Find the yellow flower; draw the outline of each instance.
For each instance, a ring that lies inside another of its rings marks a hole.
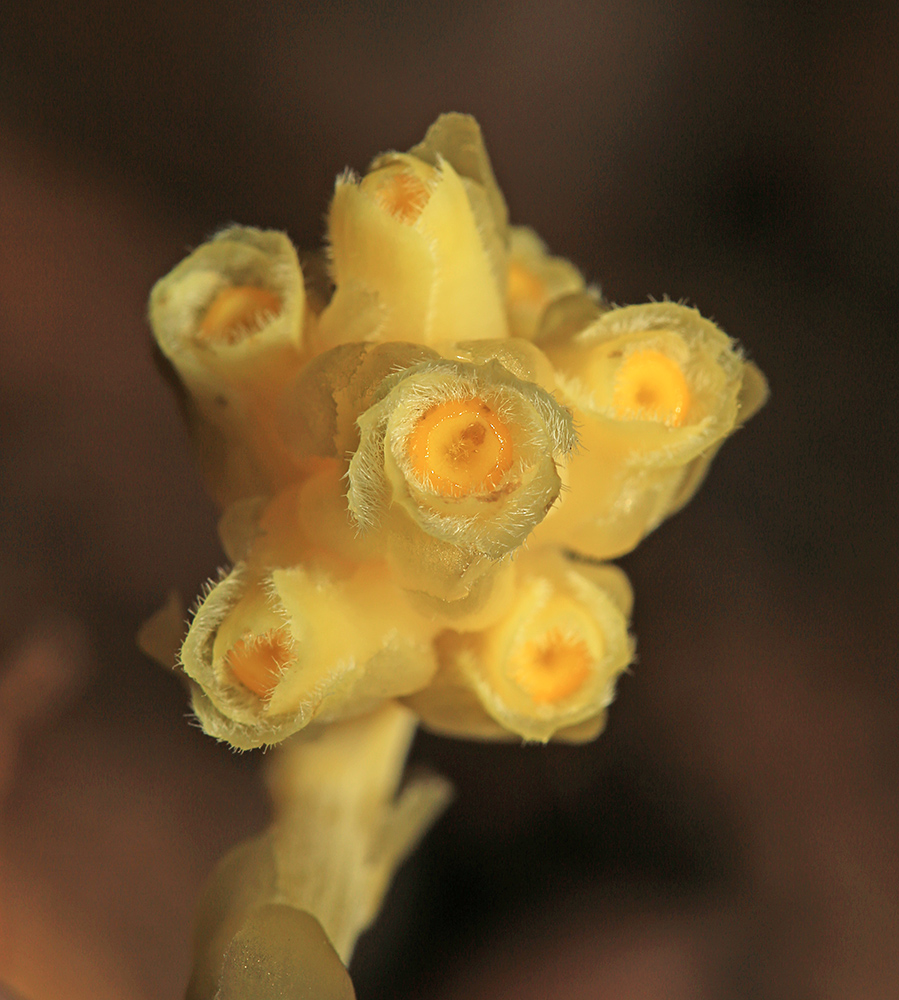
[[[359,437],[358,418],[376,399],[386,378],[415,365],[441,358],[437,352],[423,345],[403,342],[349,343],[340,345],[314,357],[284,390],[276,402],[278,434],[299,462],[312,458],[347,458],[358,448]]]
[[[379,562],[357,566],[348,577],[300,566],[262,573],[243,563],[212,588],[199,607],[181,651],[182,666],[193,681],[193,709],[206,732],[241,749],[276,743],[314,721],[325,722],[369,711],[384,700],[415,692],[429,682],[436,668],[431,643],[436,626],[413,611]]]
[[[563,472],[567,490],[564,502],[543,522],[534,539],[559,544],[595,558],[612,558],[630,551],[645,535],[692,497],[721,442],[761,406],[767,393],[764,380],[756,368],[744,360],[734,341],[694,310],[670,302],[608,310],[578,333],[548,331],[538,344],[555,365],[560,394],[574,411],[581,447]]]
[[[315,337],[315,351],[322,351],[344,342],[393,340],[430,344],[448,340],[503,338],[508,333],[503,301],[503,288],[496,273],[497,239],[495,227],[487,232],[493,237],[485,241],[481,231],[485,209],[476,213],[471,199],[472,183],[459,176],[449,160],[435,152],[433,165],[412,154],[391,153],[379,157],[361,181],[349,173],[338,179],[328,221],[334,296],[321,316]]]
[[[199,457],[214,496],[224,505],[240,498],[271,492],[291,479],[297,470],[274,429],[271,399],[299,371],[304,359],[303,336],[306,306],[302,272],[290,241],[282,233],[232,226],[201,246],[152,289],[148,314],[159,348],[175,369],[188,393],[188,408]]]
[[[509,608],[499,621],[478,632],[445,631],[438,639],[439,674],[432,685],[406,700],[429,728],[455,735],[488,738],[516,735],[526,740],[545,742],[554,737],[575,741],[594,738],[603,727],[606,708],[614,698],[615,681],[633,659],[633,644],[628,635],[627,622],[632,600],[630,587],[623,573],[615,567],[573,562],[552,549],[516,558],[516,589]]]
[[[375,402],[358,417],[360,442],[349,464],[348,506],[362,530],[381,530],[393,568],[404,586],[450,601],[465,597],[474,583],[523,541],[557,499],[561,485],[554,458],[570,451],[575,442],[570,413],[534,382],[520,380],[494,360],[481,364],[437,359],[415,365],[383,380]]]

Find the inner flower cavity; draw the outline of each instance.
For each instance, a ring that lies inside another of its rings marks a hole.
[[[497,489],[513,462],[512,432],[489,405],[477,396],[462,400],[449,400],[431,407],[419,419],[408,438],[408,456],[416,477],[433,492],[446,497],[462,497],[474,494],[490,492]]]
[[[206,312],[199,329],[198,338],[203,341],[233,344],[255,333],[280,314],[282,307],[281,300],[273,293],[263,288],[254,286],[231,286],[222,290],[213,301]]]
[[[627,420],[648,420],[674,427],[682,426],[690,404],[690,391],[683,373],[675,361],[658,350],[644,349],[630,354],[619,367],[614,384],[612,403],[617,418]]]
[[[293,656],[293,645],[284,628],[270,630],[262,634],[248,633],[234,644],[225,656],[225,663],[237,681],[259,697],[265,699],[270,695]]]
[[[537,703],[554,704],[573,694],[581,688],[589,676],[592,659],[586,643],[581,639],[565,634],[558,628],[553,628],[540,638],[528,641],[519,648],[512,660],[511,679]]]
[[[430,192],[425,182],[409,169],[401,165],[392,165],[373,172],[364,178],[361,185],[363,190],[368,190],[378,205],[386,212],[404,224],[411,225],[418,219],[430,199]]]

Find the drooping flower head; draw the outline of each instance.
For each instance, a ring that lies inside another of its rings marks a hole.
[[[456,114],[441,116],[415,148],[378,155],[361,177],[347,171],[338,179],[328,216],[328,249],[303,272],[285,235],[232,226],[193,253],[152,290],[150,316],[157,342],[184,386],[194,438],[210,488],[224,509],[218,531],[233,567],[200,603],[180,656],[193,685],[195,710],[206,731],[241,748],[277,742],[307,726],[370,710],[386,699],[405,699],[433,729],[471,737],[584,740],[600,732],[617,678],[632,660],[629,586],[622,572],[597,562],[623,554],[693,496],[717,449],[765,400],[765,380],[729,337],[694,310],[667,302],[611,309],[571,263],[552,255],[533,230],[511,225],[476,121]]]

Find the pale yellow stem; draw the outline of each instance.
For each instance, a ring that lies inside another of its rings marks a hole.
[[[436,776],[415,779],[396,795],[417,721],[413,712],[390,702],[373,713],[357,719],[330,725],[314,738],[304,735],[282,745],[272,758],[267,779],[276,814],[273,832],[275,867],[275,900],[311,913],[321,924],[343,962],[348,963],[357,939],[377,915],[394,873],[449,802],[452,793],[448,782]]]

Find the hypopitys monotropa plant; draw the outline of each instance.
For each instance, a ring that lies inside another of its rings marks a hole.
[[[377,912],[392,873],[447,802],[448,786],[438,778],[419,779],[395,797],[408,746],[417,724],[460,738],[583,742],[600,734],[620,676],[633,660],[630,584],[621,570],[602,561],[625,554],[694,495],[719,445],[764,403],[765,381],[731,338],[693,309],[667,302],[611,309],[568,261],[552,256],[534,231],[511,225],[476,123],[465,115],[444,115],[412,151],[381,154],[361,178],[349,172],[339,177],[329,214],[327,251],[305,274],[289,238],[280,233],[231,226],[204,244],[154,287],[149,315],[157,343],[183,386],[189,428],[209,490],[221,506],[221,542],[233,562],[201,597],[178,656],[203,730],[239,749],[280,745],[269,769],[277,820],[268,832],[231,853],[214,873],[199,913],[194,974],[187,994],[195,1000],[263,1000],[278,988],[321,998],[353,995],[344,968],[357,938]],[[149,646],[162,648],[160,618]]]

